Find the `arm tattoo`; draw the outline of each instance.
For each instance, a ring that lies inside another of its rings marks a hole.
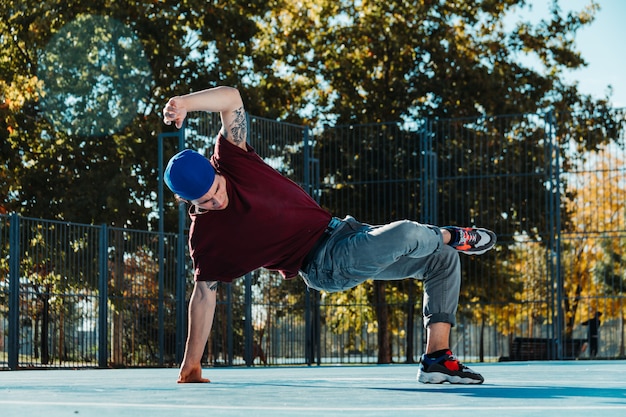
[[[218,281],[205,281],[205,284],[208,290],[213,291],[217,291],[218,285]]]
[[[237,144],[245,143],[247,139],[247,120],[245,111],[243,106],[234,111],[235,117],[233,121],[230,126],[230,130],[233,134],[233,142]]]

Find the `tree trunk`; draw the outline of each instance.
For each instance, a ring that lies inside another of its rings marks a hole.
[[[405,280],[407,287],[408,301],[407,312],[406,335],[406,363],[411,364],[416,363],[414,358],[415,352],[414,342],[415,312],[416,288],[414,280]]]
[[[124,364],[123,355],[123,318],[119,304],[122,304],[119,299],[113,311],[112,326],[111,334],[112,340],[112,366],[121,366]]]
[[[34,327],[33,333],[34,332],[33,338],[34,354],[34,359],[39,359],[40,357],[40,351],[39,347],[40,333],[39,329],[41,312],[39,312],[35,314]]]
[[[392,362],[390,345],[388,308],[386,300],[385,281],[374,281],[374,288],[375,304],[378,323],[378,364],[388,364]]]
[[[61,363],[67,360],[67,356],[65,353],[65,338],[64,321],[64,317],[63,306],[61,306],[59,313],[59,318],[58,322],[59,330],[58,353],[59,363]]]
[[[626,321],[626,317],[624,317],[624,309],[620,307],[620,317],[619,342],[619,357],[622,358],[624,357],[624,322]]]
[[[485,315],[481,316],[480,334],[479,341],[479,360],[480,362],[484,362],[484,338],[485,320],[484,316]]]
[[[120,366],[124,365],[123,341],[124,335],[124,316],[125,300],[123,296],[124,292],[124,271],[123,252],[124,242],[122,238],[122,234],[117,234],[113,243],[115,250],[115,258],[110,267],[113,278],[112,294],[115,294],[113,301],[113,309],[111,323],[112,323],[111,334],[111,357],[113,366]]]
[[[49,290],[50,289],[46,288],[47,293],[42,295],[43,304],[42,317],[41,340],[41,361],[42,365],[48,365],[50,360],[49,353],[48,344],[50,319],[49,302]]]

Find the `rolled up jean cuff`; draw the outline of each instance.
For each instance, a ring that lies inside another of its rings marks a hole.
[[[423,317],[424,323],[424,327],[428,327],[430,324],[437,323],[449,323],[453,328],[456,324],[455,314],[443,313],[434,313]]]

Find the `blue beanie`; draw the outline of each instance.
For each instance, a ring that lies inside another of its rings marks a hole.
[[[207,158],[195,151],[187,149],[176,154],[169,161],[165,170],[164,179],[167,185],[174,193],[187,200],[194,200],[199,198],[206,194],[213,184],[215,176],[215,170]]]

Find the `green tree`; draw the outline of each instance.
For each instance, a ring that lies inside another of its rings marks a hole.
[[[0,154],[4,163],[0,171],[3,210],[19,212],[30,216],[143,228],[148,227],[156,198],[156,136],[162,129],[160,110],[167,97],[221,83],[241,86],[245,79],[254,78],[250,67],[252,39],[257,27],[249,16],[261,14],[266,2],[229,2],[221,4],[195,0],[158,2],[141,0],[120,3],[103,0],[74,2],[52,1],[46,2],[7,0],[0,7]],[[167,142],[166,153],[172,154],[175,144]],[[175,224],[175,214],[170,214],[168,224]],[[171,203],[168,212],[175,213],[175,204]],[[247,100],[255,111],[254,100]]]
[[[573,42],[577,31],[591,22],[598,5],[594,3],[579,13],[564,14],[554,0],[550,17],[538,23],[520,22],[511,27],[504,24],[507,14],[527,5],[524,0],[470,2],[306,0],[207,2],[199,0],[165,1],[136,0],[121,3],[105,0],[66,2],[55,0],[45,2],[6,0],[0,6],[0,140],[2,209],[39,217],[144,228],[149,226],[156,197],[156,136],[162,129],[159,110],[168,97],[218,84],[241,86],[249,113],[294,122],[344,124],[417,121],[423,118],[466,117],[505,113],[526,113],[554,109],[558,120],[572,120],[566,131],[555,131],[557,140],[580,147],[562,158],[563,167],[577,152],[600,146],[615,127],[607,100],[594,100],[579,93],[576,85],[566,84],[562,71],[585,65]],[[505,212],[509,220],[495,224],[499,235],[512,235],[516,229],[510,213],[520,213],[519,207],[489,197],[506,188],[493,180],[464,211],[500,219]],[[457,174],[468,177],[494,161],[459,152],[467,143],[446,140],[437,157],[440,168],[456,155],[464,168]],[[91,34],[55,48],[55,41],[68,40],[68,28],[87,17],[105,15],[107,23],[118,22],[127,34],[121,44],[97,25],[79,27]],[[134,71],[118,72],[111,69],[127,67],[123,51],[141,51],[152,75],[133,90],[138,96],[128,103],[123,92],[138,77]],[[543,161],[546,151],[539,135],[528,140],[528,155],[508,153],[513,160]],[[520,127],[513,123],[482,137],[490,146],[483,156],[509,152],[494,140]],[[55,74],[76,77],[77,82],[60,87],[78,89],[60,102],[46,93],[54,91]],[[134,115],[126,125],[96,125],[119,111],[112,103]],[[541,219],[527,220],[524,232],[535,235],[546,231]],[[444,203],[438,218],[463,223],[481,217],[455,218]],[[381,168],[373,166],[359,176],[363,180],[377,179]],[[438,199],[443,202],[455,201],[452,192],[442,184]],[[545,183],[540,183],[530,200],[545,200]],[[412,155],[386,155],[399,168]],[[464,125],[457,137],[480,134],[473,125]],[[175,225],[175,203],[168,204],[167,225]],[[64,50],[90,51],[94,54],[63,56]],[[538,57],[539,67],[523,63],[526,55]],[[571,114],[583,114],[588,122],[576,124]],[[354,160],[357,154],[345,147],[345,160]],[[365,147],[382,149],[373,136]],[[81,114],[93,114],[84,130]],[[49,118],[50,106],[56,109],[56,119]],[[94,68],[102,68],[103,77],[94,76]],[[601,127],[606,129],[594,136],[587,133]],[[173,153],[174,144],[167,143],[166,154]],[[346,192],[335,186],[329,193]],[[489,211],[484,211],[485,202],[492,202]],[[379,320],[386,309],[380,305]],[[381,362],[390,357],[382,352]]]
[[[545,187],[552,156],[549,146],[574,142],[581,150],[591,149],[608,140],[611,134],[589,135],[581,133],[587,129],[598,131],[612,128],[614,115],[608,110],[608,100],[594,100],[579,93],[576,85],[568,85],[563,78],[564,71],[579,68],[585,64],[574,42],[576,32],[591,23],[599,5],[592,3],[579,13],[563,13],[557,0],[552,3],[550,16],[535,24],[523,20],[508,26],[506,16],[526,6],[524,1],[479,2],[333,1],[311,1],[295,4],[279,0],[265,19],[271,23],[260,30],[267,40],[259,42],[260,56],[273,56],[274,70],[284,73],[296,90],[305,87],[310,97],[300,111],[312,120],[337,125],[419,120],[423,118],[470,117],[477,121],[461,121],[446,133],[444,120],[442,130],[433,136],[437,143],[437,164],[440,178],[450,174],[462,179],[438,183],[438,219],[457,224],[483,224],[494,228],[502,236],[513,236],[516,232],[535,237],[550,234],[546,218],[541,212],[551,194]],[[360,136],[359,148],[349,146],[350,136],[330,133],[319,138],[321,161],[339,156],[341,162],[321,174],[332,185],[325,200],[332,211],[343,213],[346,199],[370,222],[376,215],[368,195],[382,196],[377,202],[388,202],[389,195],[353,185],[389,178],[381,174],[381,164],[397,168],[403,181],[415,174],[402,172],[401,165],[410,166],[411,152],[387,156],[384,151],[389,134]],[[494,126],[476,119],[485,114],[534,113],[553,110],[559,122],[572,121],[552,132],[553,122],[547,117],[545,126],[517,119],[511,119]],[[503,301],[503,297],[490,294],[477,279],[485,272],[497,274],[500,269],[495,266],[489,271],[480,271],[473,261],[467,261],[468,282],[464,288],[468,302]],[[500,173],[512,167],[534,176],[534,185],[515,179],[503,187]],[[380,341],[379,362],[391,360],[383,348],[388,345],[384,336]],[[506,190],[524,190],[529,196],[520,201],[519,196],[502,196]],[[385,317],[386,305],[377,303],[378,321]],[[569,223],[564,205],[558,202],[565,228]],[[575,152],[560,157],[565,168]],[[531,66],[523,58],[530,55],[540,63]],[[374,292],[380,295],[384,284],[376,283]],[[387,215],[393,217],[408,208],[398,211],[388,211]],[[470,141],[475,141],[477,149],[467,150]],[[586,121],[577,125],[572,114]],[[543,140],[553,134],[554,144]],[[492,180],[484,180],[485,172],[489,172]],[[416,193],[408,185],[405,194]],[[388,326],[378,322],[379,332]],[[369,151],[378,158],[366,158]],[[514,291],[504,291],[510,298]]]
[[[625,167],[624,150],[626,145],[623,138],[587,155],[585,164],[579,164],[572,192],[575,196],[569,204],[575,224],[574,232],[586,236],[582,238],[574,235],[569,241],[575,260],[570,263],[571,267],[567,268],[565,309],[566,315],[566,331],[570,333],[576,323],[584,322],[597,312],[603,313],[603,320],[617,318],[621,322],[618,356],[624,356],[624,324],[626,320],[624,316],[623,300],[626,277],[623,266],[626,261],[625,239],[621,227],[626,220],[626,186],[623,181]]]

